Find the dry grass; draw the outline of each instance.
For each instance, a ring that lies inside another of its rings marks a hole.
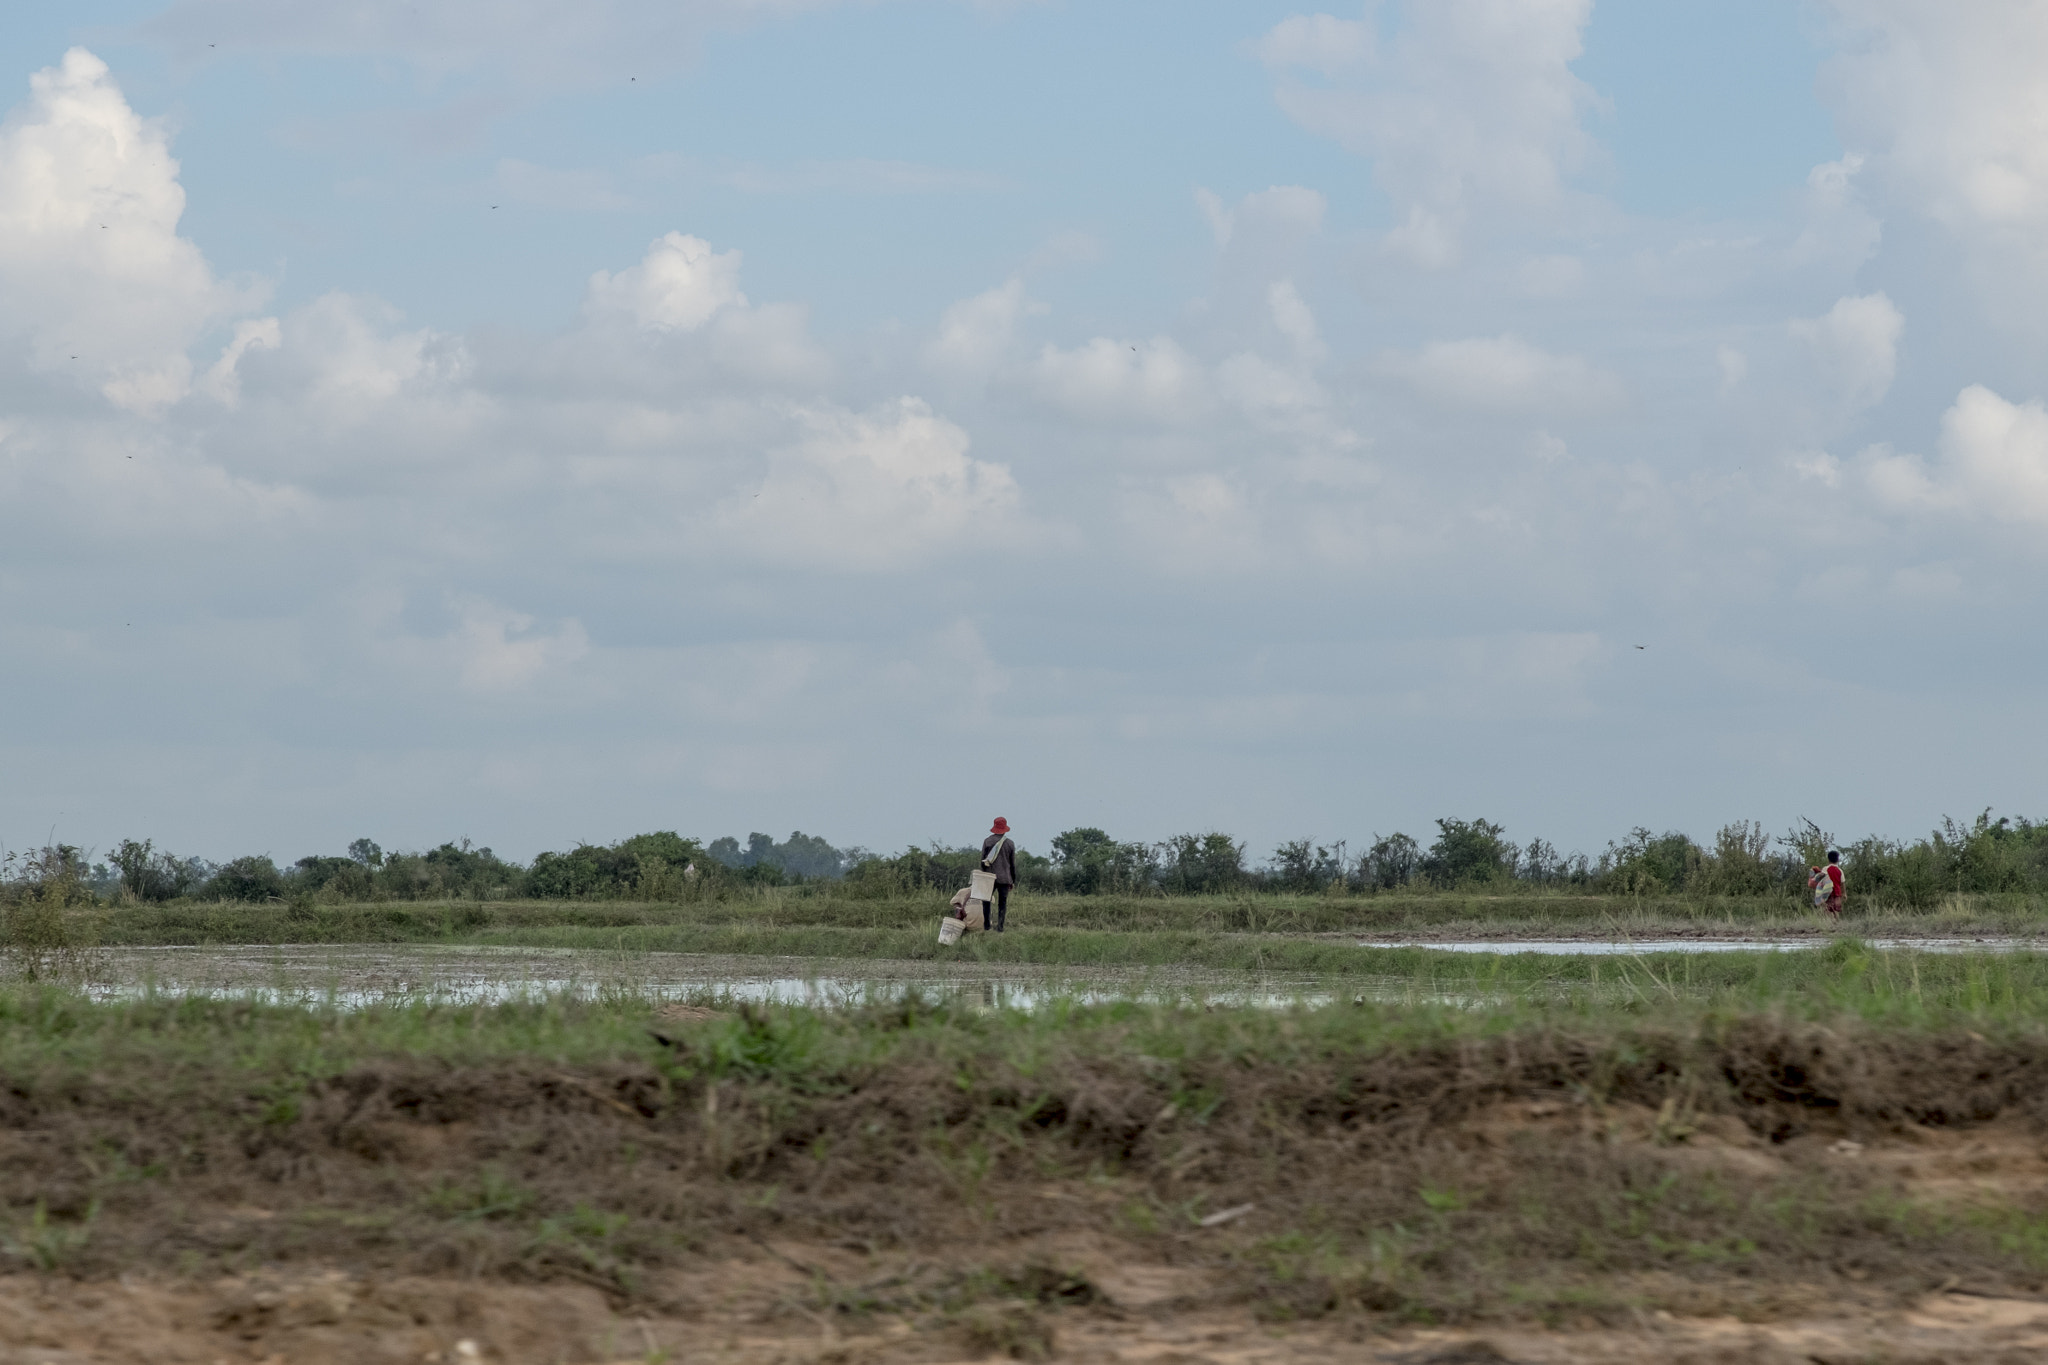
[[[199,1001],[96,1007],[48,996],[14,998],[0,1023],[0,1246],[22,1267],[95,1279],[149,1266],[199,1274],[274,1266],[591,1284],[617,1299],[658,1297],[664,1275],[734,1250],[847,1248],[791,1302],[791,1312],[960,1316],[969,1335],[1011,1332],[1028,1354],[1032,1317],[1001,1305],[1085,1301],[1098,1290],[1057,1256],[1063,1238],[1110,1238],[1130,1261],[1210,1275],[1214,1297],[1291,1319],[1350,1312],[1441,1322],[1624,1316],[1643,1306],[1769,1314],[1807,1304],[1830,1285],[1903,1298],[1946,1278],[1989,1291],[2033,1290],[2048,1267],[2039,1143],[2048,1039],[2024,1027],[1981,1033],[1962,1020],[1913,1029],[1747,1015],[1673,1021],[1436,1019],[1350,1008],[1272,1013],[1114,1007],[993,1016],[905,1002],[860,1013],[746,1010],[731,1018],[653,1020],[596,1004],[349,1016]],[[975,1249],[910,1267],[903,1258],[935,1248]]]

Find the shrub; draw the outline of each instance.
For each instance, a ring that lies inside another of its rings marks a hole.
[[[1121,843],[1111,838],[1103,829],[1092,827],[1076,827],[1053,838],[1048,873],[1055,888],[1075,894],[1130,893],[1149,889],[1157,876],[1157,863],[1149,846],[1142,843]]]
[[[1512,878],[1519,860],[1519,851],[1504,839],[1503,827],[1483,819],[1469,821],[1441,818],[1435,821],[1441,834],[1421,861],[1421,872],[1432,884],[1446,888],[1472,883],[1487,883],[1499,879]]]
[[[203,891],[210,899],[227,901],[254,902],[284,898],[287,888],[283,875],[268,855],[250,855],[235,859],[221,866],[205,886]]]
[[[1248,880],[1243,864],[1243,846],[1219,831],[1206,834],[1184,834],[1165,841],[1159,847],[1160,863],[1159,881],[1163,889],[1180,894],[1210,894],[1240,890]]]
[[[1376,835],[1366,854],[1361,859],[1357,870],[1360,883],[1377,890],[1393,890],[1408,885],[1414,881],[1421,867],[1422,851],[1417,841],[1405,833],[1397,833],[1384,837]]]

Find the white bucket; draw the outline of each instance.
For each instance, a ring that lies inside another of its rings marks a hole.
[[[995,875],[992,871],[974,870],[970,877],[970,898],[987,903],[993,902],[995,895]]]
[[[963,921],[949,915],[942,918],[939,936],[939,941],[942,946],[952,946],[957,944],[961,938],[965,928]]]

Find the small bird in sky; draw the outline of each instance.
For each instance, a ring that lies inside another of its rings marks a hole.
[[[493,210],[497,209],[499,206],[496,204],[494,204],[489,207]]]
[[[1646,649],[1646,646],[1638,644],[1638,645],[1633,646],[1639,650],[1643,650]]]

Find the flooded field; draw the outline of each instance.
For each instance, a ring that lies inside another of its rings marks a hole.
[[[1485,940],[1405,941],[1360,941],[1359,947],[1379,949],[1414,948],[1469,954],[1533,954],[1549,956],[1590,956],[1603,957],[1677,953],[1772,952],[1812,951],[1824,948],[1833,940],[1818,935],[1793,938],[1716,938],[1696,937],[1633,940],[1549,939],[1504,938]],[[2011,936],[1989,936],[1968,938],[1873,938],[1861,940],[1867,947],[1878,950],[1946,953],[2040,951],[2046,946],[2040,939]]]
[[[1186,970],[1079,970],[964,961],[956,963],[518,948],[393,945],[290,945],[111,949],[103,953],[91,992],[104,999],[141,993],[251,995],[272,1000],[330,1001],[345,1008],[423,999],[474,1005],[566,993],[593,998],[609,993],[668,999],[842,1006],[918,993],[928,996],[965,996],[990,1008],[1031,1008],[1051,999],[1192,999],[1221,1004],[1328,1003],[1329,984],[1311,979]]]
[[[704,1003],[759,1002],[837,1007],[914,994],[960,999],[989,1008],[1035,1008],[1053,999],[1099,1002],[1124,999],[1270,1007],[1358,1000],[1470,1004],[1497,997],[1502,982],[1476,996],[1433,973],[1336,976],[1173,967],[1037,965],[959,959],[936,961],[516,947],[413,945],[111,947],[97,955],[90,991],[103,1000],[149,993],[252,996],[273,1001],[327,1002],[345,1008],[416,1001],[479,1004],[563,994],[594,998],[609,994]],[[1514,939],[1432,943],[1357,942],[1362,951],[1419,950],[1469,957],[1484,954],[1613,960],[1779,953],[1802,956],[1827,947],[1828,939],[1686,939],[1645,941]],[[1911,953],[2004,955],[2041,947],[2037,939],[2008,938],[1872,940],[1867,948]],[[1540,993],[1553,983],[1541,974],[1521,986]]]

